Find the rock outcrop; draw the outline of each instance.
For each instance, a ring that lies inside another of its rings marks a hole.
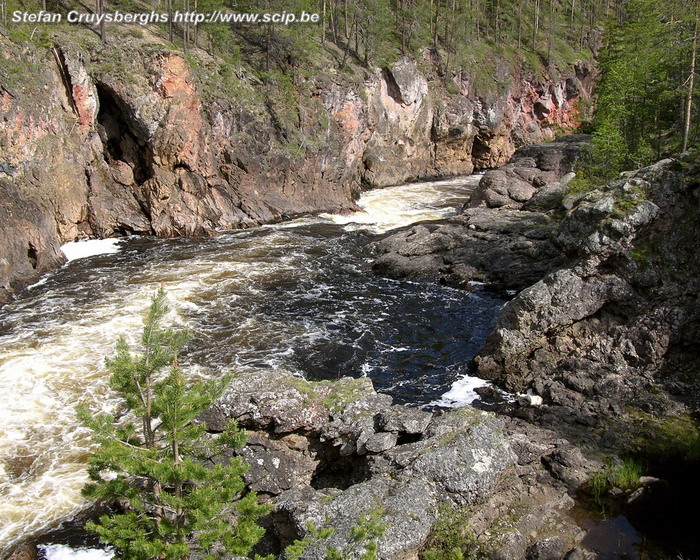
[[[509,391],[533,394],[544,400],[543,414],[556,414],[554,421],[589,426],[604,424],[631,404],[649,413],[676,412],[681,409],[665,396],[668,390],[696,411],[700,403],[699,355],[691,341],[698,333],[698,267],[695,255],[700,232],[696,171],[682,169],[684,164],[668,160],[629,174],[609,185],[578,194],[566,187],[581,139],[574,138],[564,142],[521,148],[505,168],[487,172],[460,215],[446,220],[413,226],[369,245],[376,255],[374,271],[394,277],[432,277],[454,286],[467,287],[470,281],[484,282],[496,288],[521,291],[502,309],[496,329],[475,361],[478,376],[492,380]]]
[[[0,35],[0,54],[8,71],[2,81],[0,135],[3,151],[0,172],[3,196],[0,248],[0,301],[63,262],[60,244],[81,238],[144,234],[163,236],[205,235],[316,212],[340,212],[352,209],[362,181],[368,187],[391,185],[414,179],[458,174],[503,163],[517,146],[551,137],[553,128],[571,126],[579,111],[577,102],[589,96],[591,72],[583,66],[562,70],[567,77],[544,83],[517,74],[506,91],[489,94],[475,90],[473,77],[463,75],[452,80],[459,93],[448,94],[435,72],[421,73],[415,61],[405,58],[377,72],[356,68],[366,79],[356,84],[329,75],[293,84],[293,101],[275,104],[256,76],[241,69],[226,83],[216,72],[218,61],[201,51],[191,53],[199,62],[197,69],[165,45],[126,37],[116,45],[83,46],[75,43],[40,49],[19,46]],[[424,67],[440,64],[427,53]]]
[[[665,160],[591,192],[568,196],[564,203],[572,209],[559,228],[557,242],[570,258],[568,265],[552,272],[522,292],[504,307],[495,331],[476,360],[479,374],[515,391],[533,390],[563,418],[588,425],[596,425],[623,412],[628,404],[650,413],[666,413],[678,410],[659,388],[669,392],[696,410],[700,402],[700,355],[692,342],[700,333],[697,247],[700,231],[697,171],[684,171],[678,162]]]
[[[564,553],[579,543],[583,534],[568,515],[573,500],[569,495],[586,479],[593,466],[577,450],[554,434],[473,408],[434,413],[392,404],[389,396],[375,393],[369,380],[344,378],[335,382],[311,383],[275,372],[236,376],[223,398],[201,418],[211,432],[218,432],[230,418],[253,431],[248,446],[238,452],[251,467],[245,477],[250,487],[267,496],[274,509],[266,521],[269,530],[260,552],[277,553],[295,540],[304,542],[304,557],[322,559],[332,547],[349,559],[375,542],[379,559],[414,559],[428,543],[434,526],[447,505],[481,536],[483,546],[498,551],[502,558],[521,558],[530,547],[545,546],[552,530],[559,536]]]
[[[569,179],[566,175],[572,172],[584,146],[590,137],[583,135],[572,135],[548,144],[539,144],[519,148],[507,164],[495,169],[486,171],[467,206],[471,208],[477,207],[522,209],[526,204],[531,209],[545,206],[551,208],[557,205]]]
[[[550,212],[561,206],[574,165],[587,138],[581,135],[573,135],[552,143],[527,146],[516,151],[509,163],[498,169],[487,171],[460,214],[439,222],[418,224],[395,233],[369,245],[368,249],[377,257],[372,265],[375,272],[394,278],[431,277],[451,286],[467,288],[471,282],[484,283],[500,290],[521,290],[539,280],[548,272],[564,264],[568,258],[555,237],[560,223]]]

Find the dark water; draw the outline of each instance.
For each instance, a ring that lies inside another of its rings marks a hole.
[[[172,309],[170,321],[188,326],[194,336],[182,361],[193,376],[218,376],[222,372],[278,370],[313,380],[369,376],[378,390],[391,394],[397,402],[419,405],[431,404],[467,374],[467,365],[483,344],[504,301],[488,293],[452,290],[431,282],[400,282],[372,275],[370,258],[362,249],[379,230],[455,211],[472,188],[463,180],[371,194],[366,214],[351,217],[312,218],[294,223],[199,239],[132,238],[122,241],[119,253],[77,259],[47,276],[41,284],[27,290],[0,312],[0,422],[5,429],[0,435],[0,555],[22,536],[38,532],[78,513],[84,504],[78,492],[84,482],[84,463],[90,443],[75,417],[75,405],[83,402],[94,408],[108,409],[113,401],[104,364],[120,335],[135,341],[140,334],[141,318],[154,291],[161,285],[167,293]],[[469,391],[462,391],[453,401],[459,405],[470,401]]]

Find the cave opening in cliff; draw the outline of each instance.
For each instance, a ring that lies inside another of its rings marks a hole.
[[[29,243],[28,247],[27,256],[30,263],[33,269],[37,269],[38,263],[38,255],[36,249],[32,243]]]
[[[120,101],[117,95],[107,86],[97,83],[97,90],[99,101],[99,110],[97,118],[99,125],[99,130],[105,149],[105,158],[109,164],[113,164],[117,161],[125,162],[132,170],[135,183],[140,185],[152,176],[152,151],[136,124],[125,109],[126,104]]]
[[[488,162],[491,150],[490,143],[490,137],[488,133],[484,134],[480,133],[474,137],[472,148],[472,157],[474,165],[476,169],[488,168]]]

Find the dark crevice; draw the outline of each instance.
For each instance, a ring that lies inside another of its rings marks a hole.
[[[401,90],[393,75],[389,69],[385,68],[382,71],[382,76],[387,86],[387,93],[396,103],[404,105],[404,101],[402,95]]]
[[[63,51],[57,47],[53,47],[52,51],[54,55],[60,76],[65,89],[67,98],[76,116],[79,117],[79,112],[73,96],[73,87],[72,82]]]
[[[28,247],[27,256],[30,263],[33,269],[37,269],[38,263],[38,255],[36,249],[32,243],[29,243]]]
[[[421,440],[423,433],[411,434],[403,432],[399,432],[396,445],[398,446],[402,445],[415,443]]]
[[[132,168],[135,182],[140,185],[152,177],[152,151],[135,124],[131,120],[114,92],[106,86],[96,83],[100,107],[97,118],[105,150],[105,159],[111,164],[120,161],[124,162]]]
[[[352,456],[338,456],[333,459],[322,461],[314,474],[311,485],[314,489],[319,490],[327,488],[334,488],[345,490],[354,485],[367,480],[370,478],[367,467],[367,460],[366,456],[351,455]]]
[[[538,101],[534,105],[534,112],[536,117],[538,121],[544,121],[548,116],[550,111],[544,104]]]
[[[489,138],[484,138],[481,133],[480,133],[475,136],[472,147],[472,158],[475,169],[481,169],[486,167],[485,163],[488,159],[491,149],[489,143]]]
[[[188,164],[183,162],[179,162],[174,165],[173,170],[173,171],[182,170],[186,171],[191,172],[192,170]]]

